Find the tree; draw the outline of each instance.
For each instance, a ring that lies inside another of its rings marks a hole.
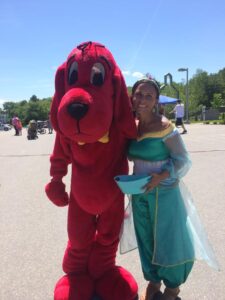
[[[30,98],[31,103],[32,102],[35,102],[39,101],[39,100],[36,95],[32,95]]]
[[[198,69],[193,77],[189,82],[189,94],[192,95],[195,102],[195,106],[203,105],[207,107],[210,107],[210,98],[208,92],[208,73],[202,70]]]
[[[7,112],[8,115],[12,116],[14,114],[15,110],[16,103],[14,102],[4,102],[3,105],[3,110]]]
[[[222,106],[225,106],[225,100],[223,99],[222,98],[222,94],[220,93],[215,93],[213,96],[213,102],[212,100],[211,104],[213,108],[218,108]]]

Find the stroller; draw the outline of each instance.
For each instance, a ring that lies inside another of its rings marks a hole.
[[[37,121],[37,132],[40,134],[46,134],[46,127],[47,125],[45,121]]]
[[[29,122],[27,134],[27,138],[28,140],[32,140],[38,138],[37,133],[37,122],[34,120],[32,120]]]

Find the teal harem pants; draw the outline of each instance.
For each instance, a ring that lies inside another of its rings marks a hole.
[[[191,239],[186,226],[186,212],[180,191],[178,186],[171,188],[156,188],[147,194],[132,195],[132,204],[134,224],[143,274],[146,280],[156,283],[163,281],[168,288],[176,288],[185,282],[193,266],[194,258],[194,253]]]

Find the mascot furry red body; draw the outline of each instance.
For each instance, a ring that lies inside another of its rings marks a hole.
[[[54,300],[90,300],[95,293],[103,300],[134,300],[137,296],[137,285],[131,274],[123,268],[115,265],[116,253],[119,241],[119,236],[124,216],[124,198],[113,179],[117,174],[126,174],[128,170],[126,151],[128,140],[136,137],[136,127],[132,113],[129,99],[123,77],[111,53],[102,45],[91,41],[80,45],[71,52],[66,62],[58,68],[55,80],[55,92],[51,108],[51,120],[56,133],[56,138],[53,153],[50,159],[51,163],[50,173],[52,180],[46,187],[46,192],[50,200],[55,204],[59,206],[69,205],[68,212],[68,231],[69,241],[65,253],[63,263],[63,269],[67,275],[61,278],[56,285]],[[72,163],[72,175],[70,197],[66,192],[62,177],[67,174],[67,165]]]

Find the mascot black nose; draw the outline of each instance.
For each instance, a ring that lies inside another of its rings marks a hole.
[[[81,102],[77,102],[69,104],[68,108],[67,109],[69,114],[75,119],[79,121],[81,119],[85,116],[88,111],[89,107],[88,104],[80,103]]]

